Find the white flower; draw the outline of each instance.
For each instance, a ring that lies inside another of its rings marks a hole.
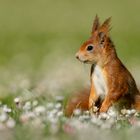
[[[133,108],[131,111],[131,114],[135,114],[136,112],[135,108],[134,110]]]
[[[90,115],[90,112],[87,110],[88,111],[84,111],[85,116],[86,115]]]
[[[31,102],[29,100],[28,103],[27,101],[23,107],[23,110],[27,111],[31,109]]]
[[[126,114],[125,117],[128,118],[130,117],[130,114]]]
[[[39,115],[45,113],[46,110],[44,106],[37,106],[34,110],[37,115]]]
[[[73,120],[69,123],[75,128],[81,130],[84,126],[84,124],[82,122],[83,118],[82,120],[82,116],[79,117],[80,121],[75,118],[76,119],[71,119]]]
[[[56,101],[60,102],[64,100],[64,97],[62,96],[57,96],[55,97]]]
[[[0,116],[0,122],[3,122],[7,120],[8,116],[7,114],[3,112]]]
[[[111,110],[110,109],[107,113],[109,116],[114,118],[118,115],[117,114],[115,111]]]
[[[92,115],[91,120],[91,122],[95,124],[98,120],[96,116],[94,115]]]
[[[127,114],[132,115],[136,113],[136,110],[134,109],[130,109],[132,110],[127,110]]]
[[[94,106],[93,108],[93,112],[95,113],[100,109],[98,107]]]
[[[96,126],[101,126],[103,122],[100,118],[94,115],[92,115],[91,120],[92,123],[98,125]]]
[[[131,110],[127,110],[126,113],[129,115],[131,115]]]
[[[53,117],[54,116],[57,114],[58,110],[57,109],[53,109],[50,113],[52,113]]]
[[[126,109],[122,109],[121,112],[123,115],[127,114],[127,110]]]
[[[99,118],[102,119],[109,119],[111,117],[106,113],[100,113]]]
[[[34,119],[36,117],[34,113],[34,112],[29,111],[29,112],[24,113],[20,116],[20,120],[22,123],[26,123],[27,122],[31,119]]]
[[[134,115],[136,117],[140,117],[140,115],[137,111]]]
[[[3,111],[7,113],[10,113],[12,111],[11,108],[8,108],[7,105],[4,105],[3,107]]]
[[[50,103],[47,103],[47,109],[50,109],[48,110],[53,109],[54,105],[52,102],[48,102]]]
[[[38,105],[38,101],[36,100],[35,99],[32,103],[32,104],[34,107]]]
[[[29,118],[30,117],[26,114],[22,114],[20,117],[20,121],[23,123],[24,123],[28,122]]]
[[[24,114],[28,116],[28,118],[32,118],[30,119],[35,118],[35,113],[31,111]]]
[[[83,115],[79,116],[79,121],[83,122],[84,121],[84,117],[82,116]]]
[[[56,124],[58,122],[58,118],[55,118],[53,117],[48,119],[52,124]]]
[[[6,123],[6,126],[9,128],[14,128],[16,123],[15,124],[15,120],[11,118],[9,118]]]
[[[77,116],[81,115],[81,110],[79,109],[75,109],[73,112],[74,115]]]
[[[20,103],[20,98],[16,97],[14,100],[15,103],[18,104]]]
[[[88,115],[81,115],[80,117],[79,115],[79,120],[82,121],[89,120],[91,117]]]
[[[59,117],[63,116],[63,111],[59,111],[57,114],[57,117]]]
[[[55,106],[56,109],[61,109],[62,106],[61,103],[57,103]]]

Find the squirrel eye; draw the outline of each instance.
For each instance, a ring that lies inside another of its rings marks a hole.
[[[90,44],[87,48],[87,51],[89,51],[93,50],[93,46],[91,45]]]

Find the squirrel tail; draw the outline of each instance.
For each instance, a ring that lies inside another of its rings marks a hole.
[[[89,96],[90,95],[89,90],[86,89],[82,91],[77,93],[78,94],[73,94],[75,95],[71,96],[66,105],[65,111],[65,115],[68,117],[72,116],[73,115],[73,111],[76,109],[82,109],[80,110],[84,111],[88,110]]]
[[[140,91],[138,89],[138,93],[135,97],[135,99],[134,108],[139,111],[140,111]]]

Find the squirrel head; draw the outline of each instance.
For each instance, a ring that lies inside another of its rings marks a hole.
[[[107,53],[110,49],[110,45],[109,45],[111,42],[109,35],[110,28],[110,24],[111,18],[106,19],[103,23],[103,24],[100,25],[99,19],[97,15],[96,16],[94,20],[92,29],[91,36],[87,41],[83,43],[79,50],[76,54],[76,58],[80,60],[82,62],[86,63],[95,64],[99,62],[103,57],[103,56],[107,55]]]

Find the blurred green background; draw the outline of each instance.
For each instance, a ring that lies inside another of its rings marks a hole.
[[[132,72],[138,81],[138,73],[140,64],[139,61],[140,57],[139,53],[140,49],[140,27],[139,29],[140,21],[140,0],[120,0],[116,1],[110,0],[105,1],[101,0],[97,1],[93,0],[84,1],[86,0],[12,0],[1,0],[0,5],[0,75],[1,82],[0,89],[0,94],[4,95],[15,92],[20,86],[18,85],[24,85],[28,89],[36,87],[38,85],[43,85],[50,92],[56,91],[60,89],[66,90],[67,87],[76,87],[76,83],[81,82],[82,86],[88,81],[88,69],[75,59],[75,54],[80,46],[90,35],[93,19],[97,13],[101,21],[105,20],[108,17],[112,16],[112,28],[111,35],[116,47],[119,56]]]
[[[42,94],[45,99],[43,97],[43,104],[47,100],[51,100],[53,95],[59,94],[65,96],[83,88],[89,86],[89,66],[82,64],[75,59],[75,55],[81,44],[89,38],[93,20],[97,13],[101,21],[102,21],[111,16],[112,18],[112,26],[111,35],[117,50],[119,56],[124,63],[133,74],[139,86],[140,84],[140,73],[139,75],[140,67],[140,24],[140,0],[98,0],[30,0],[0,0],[0,100],[2,97],[4,103],[12,107],[14,98],[20,96],[27,101],[37,97],[42,101]],[[19,118],[15,119],[17,124],[15,129],[7,131],[0,131],[1,138],[11,139],[11,135],[14,135],[14,140],[33,139],[41,139],[38,137],[42,134],[42,128],[39,132],[37,127],[36,131],[28,129],[29,128],[18,125]],[[130,138],[129,137],[130,130],[127,134],[122,131],[122,139]],[[50,139],[66,139],[66,137],[62,135]],[[96,130],[95,133],[91,134],[98,138],[100,132],[96,134]],[[114,134],[112,131],[108,134],[114,139]],[[83,132],[76,134],[82,137]],[[16,117],[18,113],[14,112]],[[28,133],[31,133],[31,138]],[[132,138],[137,138],[132,135]],[[89,131],[90,127],[86,132]]]

